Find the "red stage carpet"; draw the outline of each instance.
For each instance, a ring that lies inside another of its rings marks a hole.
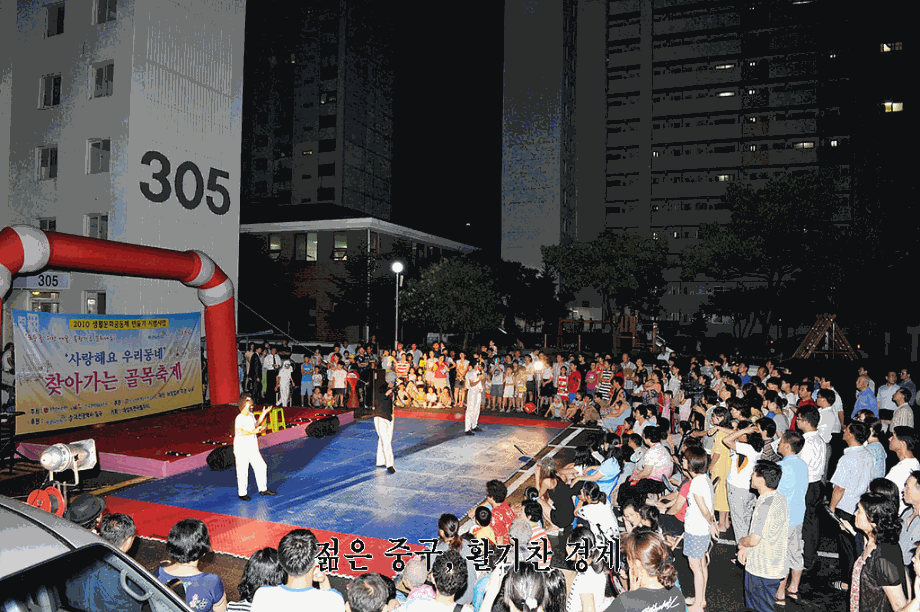
[[[234,420],[239,411],[237,405],[219,405],[195,410],[188,410],[70,430],[24,441],[18,445],[18,451],[28,458],[37,460],[44,449],[55,443],[66,443],[90,438],[95,440],[101,470],[160,478],[204,467],[209,453],[223,444],[232,443]],[[259,441],[260,447],[274,446],[302,437],[308,422],[294,424],[301,419],[316,420],[326,416],[337,415],[342,426],[353,421],[353,412],[309,408],[291,407],[285,409],[285,418],[288,428],[261,436]]]

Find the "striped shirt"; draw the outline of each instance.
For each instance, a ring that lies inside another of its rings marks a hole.
[[[746,565],[746,571],[755,576],[770,579],[783,579],[788,571],[786,564],[788,541],[788,526],[789,518],[788,507],[785,497],[773,490],[769,490],[758,498],[754,510],[749,535],[761,535],[761,541],[755,546],[749,549]]]

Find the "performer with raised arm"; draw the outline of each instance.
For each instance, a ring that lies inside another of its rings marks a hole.
[[[270,405],[263,410],[258,423],[251,411],[253,406],[252,396],[242,395],[239,400],[239,407],[240,411],[235,420],[233,445],[236,468],[239,498],[244,501],[249,501],[248,489],[249,467],[252,466],[259,491],[261,496],[273,496],[277,493],[267,487],[267,466],[259,451],[257,435],[266,429],[264,421],[271,409]]]

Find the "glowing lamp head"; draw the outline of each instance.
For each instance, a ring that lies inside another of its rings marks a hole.
[[[402,262],[396,261],[391,265],[391,269],[394,273],[399,274],[403,272],[404,268]]]

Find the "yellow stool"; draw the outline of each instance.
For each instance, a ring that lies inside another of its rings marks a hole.
[[[270,431],[271,433],[275,433],[281,429],[285,429],[286,425],[283,407],[276,406],[274,407],[267,407],[262,410],[270,410],[267,420],[267,426],[262,435],[264,435]]]

